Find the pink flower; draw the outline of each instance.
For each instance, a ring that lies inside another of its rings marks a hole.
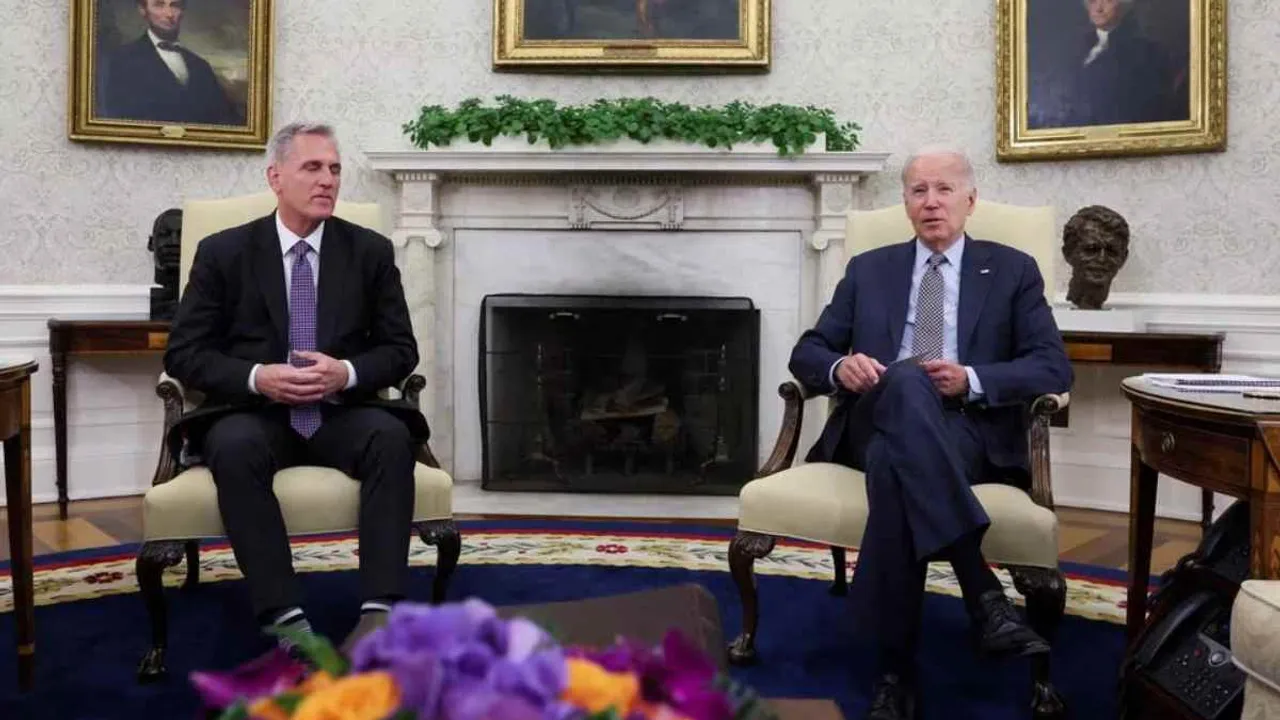
[[[192,672],[190,678],[208,708],[224,709],[242,700],[247,705],[261,698],[273,696],[292,688],[308,673],[307,668],[278,647],[266,655],[226,672]]]

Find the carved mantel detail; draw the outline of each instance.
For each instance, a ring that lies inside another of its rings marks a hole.
[[[606,227],[614,229],[647,229],[678,230],[684,225],[684,202],[683,189],[678,185],[617,185],[613,186],[575,185],[569,189],[569,226],[575,229]]]

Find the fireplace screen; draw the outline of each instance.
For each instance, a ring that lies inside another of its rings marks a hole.
[[[735,494],[757,469],[759,313],[749,298],[489,295],[482,302],[480,332],[480,408],[483,448],[483,488],[505,490]]]

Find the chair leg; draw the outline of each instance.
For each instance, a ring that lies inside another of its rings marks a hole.
[[[830,546],[833,563],[834,575],[833,583],[828,592],[833,596],[842,597],[847,596],[848,591],[846,548],[837,546]]]
[[[160,680],[167,674],[165,659],[167,644],[167,614],[162,577],[165,569],[178,564],[184,557],[184,541],[176,540],[146,542],[141,546],[135,565],[135,571],[151,625],[152,646],[140,663],[137,673],[138,681],[144,683]]]
[[[1066,596],[1066,583],[1061,571],[1054,569],[1023,567],[1009,567],[1015,587],[1026,600],[1028,621],[1033,629],[1052,645],[1065,612]],[[1064,701],[1052,684],[1050,677],[1050,654],[1044,654],[1032,659],[1032,712],[1035,720],[1060,720],[1066,717],[1066,707]]]
[[[188,540],[185,544],[186,574],[185,580],[183,584],[183,588],[188,590],[196,588],[199,584],[200,568],[199,553],[200,547],[199,540]]]
[[[755,640],[758,622],[758,598],[753,569],[754,560],[768,556],[776,544],[776,537],[751,532],[739,531],[730,544],[728,557],[731,573],[736,585],[742,605],[742,631],[728,646],[728,659],[734,665],[745,665],[753,663],[756,658]]]
[[[432,603],[439,604],[445,601],[449,581],[457,565],[461,548],[461,538],[455,523],[451,520],[437,520],[415,523],[414,527],[424,543],[436,546],[438,551],[436,568],[432,591]]]

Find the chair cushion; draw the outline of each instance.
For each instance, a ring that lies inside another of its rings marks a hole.
[[[1247,580],[1241,584],[1232,609],[1230,640],[1234,663],[1250,677],[1246,693],[1244,717],[1280,717],[1280,624],[1280,581]],[[1270,708],[1270,714],[1263,712],[1263,708]]]
[[[741,489],[738,529],[770,535],[797,538],[827,545],[859,547],[868,513],[864,473],[837,464],[827,463],[809,463],[751,481]],[[992,563],[1051,568],[1058,567],[1057,517],[1053,511],[1035,504],[1026,492],[1008,485],[991,483],[974,486],[974,493],[993,522],[983,541],[984,556]]]
[[[359,482],[334,469],[314,466],[299,466],[280,471],[275,475],[273,489],[281,508],[289,535],[351,531],[358,528]],[[216,491],[211,472],[206,467],[196,467],[181,473],[168,482],[149,488],[144,499],[144,539],[148,541],[170,539],[190,539],[222,537],[225,533],[218,506]],[[417,463],[415,470],[416,497],[413,518],[415,522],[445,519],[452,517],[451,501],[452,479],[445,471]]]

